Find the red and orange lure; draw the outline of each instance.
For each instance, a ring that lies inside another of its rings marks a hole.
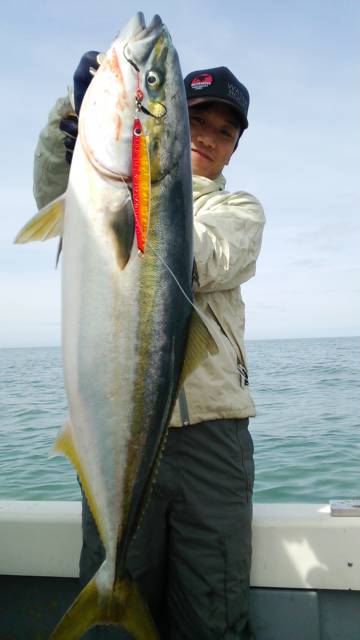
[[[135,230],[138,248],[140,254],[144,254],[149,223],[150,211],[150,166],[148,148],[146,138],[139,118],[135,116],[133,127],[132,148],[133,203],[135,222]],[[140,89],[137,90],[136,99],[138,110],[140,110],[141,103],[143,95]]]

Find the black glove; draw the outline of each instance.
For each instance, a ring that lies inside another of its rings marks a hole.
[[[79,115],[80,108],[86,91],[94,75],[91,71],[91,69],[96,71],[99,66],[99,63],[97,59],[99,52],[95,51],[89,51],[83,55],[75,71],[73,79],[74,83],[74,102],[76,115]]]
[[[60,130],[66,134],[64,139],[65,153],[66,160],[70,166],[71,164],[72,158],[75,145],[78,133],[78,116],[75,114],[70,114],[60,120],[59,126]]]
[[[70,165],[78,133],[78,116],[85,93],[94,75],[91,70],[96,71],[99,65],[97,57],[99,52],[95,51],[89,51],[83,55],[75,71],[73,79],[74,85],[74,97],[75,113],[71,113],[61,119],[59,126],[61,131],[65,132],[64,144],[66,151],[66,160]]]

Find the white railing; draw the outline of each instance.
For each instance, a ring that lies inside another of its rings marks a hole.
[[[272,504],[254,504],[253,537],[253,558],[251,584],[257,587],[279,587],[284,588],[360,590],[360,517],[332,517],[328,506],[320,504]],[[81,546],[81,502],[56,502],[0,501],[0,574],[69,577],[78,576],[78,563]]]

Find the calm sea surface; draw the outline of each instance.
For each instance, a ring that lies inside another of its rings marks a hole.
[[[360,338],[325,338],[315,339],[249,341],[247,346],[252,388],[259,415],[251,421],[251,431],[254,439],[256,472],[255,500],[259,502],[277,501],[322,502],[331,498],[360,497]],[[60,348],[35,348],[31,349],[0,349],[0,499],[39,500],[78,500],[80,496],[75,474],[70,464],[64,458],[47,458],[58,429],[66,419],[67,406],[63,385],[61,354]]]

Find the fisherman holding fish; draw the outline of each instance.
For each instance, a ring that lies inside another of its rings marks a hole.
[[[259,200],[244,191],[227,192],[222,171],[229,163],[248,124],[249,94],[244,85],[225,66],[194,71],[185,77],[185,87],[190,125],[193,200],[194,267],[193,272],[194,305],[205,315],[207,324],[221,335],[221,349],[204,359],[182,382],[172,412],[166,441],[141,524],[127,551],[127,569],[136,581],[153,617],[161,639],[182,640],[254,639],[249,620],[249,584],[251,557],[252,496],[254,477],[253,446],[248,424],[255,411],[250,392],[244,344],[244,305],[239,287],[255,275],[255,268],[261,245],[264,216]],[[34,192],[38,207],[43,207],[66,191],[69,172],[78,131],[78,116],[85,94],[102,67],[102,59],[97,52],[88,52],[82,58],[75,72],[73,90],[70,96],[58,100],[40,137],[35,153]],[[91,580],[103,561],[105,552],[88,501],[83,497],[83,545],[80,563],[80,577],[83,584]],[[130,638],[129,633],[102,624],[86,634],[86,638]],[[139,112],[150,113],[153,107],[138,97]],[[124,47],[124,55],[138,69],[130,54]],[[149,78],[149,84],[158,82],[155,74]],[[140,633],[136,638],[151,638]]]

